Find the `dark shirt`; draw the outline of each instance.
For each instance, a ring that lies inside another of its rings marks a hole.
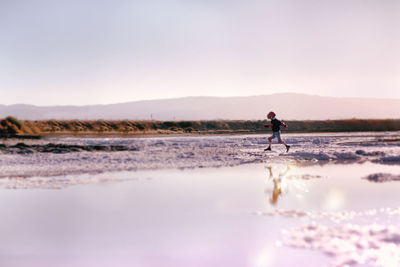
[[[272,131],[275,132],[280,131],[280,126],[285,124],[282,123],[282,122],[275,118],[274,117],[271,121]]]

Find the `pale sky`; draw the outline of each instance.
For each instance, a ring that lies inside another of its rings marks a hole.
[[[400,98],[400,1],[396,0],[314,0],[262,0],[258,1],[250,0],[108,0],[0,0],[0,104],[26,103],[40,105],[66,105],[105,104],[139,100],[193,96],[230,96],[253,95],[292,92],[330,96],[352,96],[390,98]]]

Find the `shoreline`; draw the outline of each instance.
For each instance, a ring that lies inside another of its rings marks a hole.
[[[80,132],[46,133],[35,135],[23,135],[23,134],[11,136],[0,136],[0,139],[5,140],[13,139],[28,140],[34,140],[52,138],[154,138],[177,137],[190,137],[219,136],[217,135],[225,136],[248,135],[270,135],[272,131],[247,131],[205,131],[188,133],[182,132],[161,132],[163,133],[149,132],[123,133],[117,132],[104,133],[88,132]],[[281,133],[284,135],[313,134],[324,134],[328,135],[335,134],[343,134],[344,137],[347,134],[355,134],[359,133],[362,137],[369,133],[373,134],[380,133],[393,133],[400,132],[400,130],[383,130],[379,131],[369,130],[364,131],[288,131],[290,132],[284,131]]]

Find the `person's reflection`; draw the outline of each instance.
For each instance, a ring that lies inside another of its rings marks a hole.
[[[268,180],[272,179],[273,184],[273,188],[271,197],[269,200],[270,204],[272,205],[276,205],[279,197],[281,196],[282,192],[282,181],[290,170],[290,166],[287,166],[285,171],[281,173],[278,173],[278,176],[274,176],[272,171],[272,167],[271,166],[267,166],[266,169],[268,169],[269,173],[268,172],[269,175]],[[265,193],[267,193],[267,190],[265,190]]]

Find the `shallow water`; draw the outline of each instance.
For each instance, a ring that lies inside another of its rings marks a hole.
[[[212,266],[324,266],[367,265],[397,266],[399,262],[390,253],[399,253],[399,243],[395,237],[400,231],[392,226],[400,223],[400,183],[395,181],[380,183],[371,182],[362,178],[375,173],[400,174],[400,166],[366,162],[350,164],[332,164],[304,166],[300,164],[250,164],[233,167],[210,168],[181,170],[176,169],[109,173],[48,178],[1,179],[0,210],[0,266]],[[376,225],[387,227],[390,237],[370,234]],[[358,246],[364,241],[372,242],[374,246]],[[333,247],[337,242],[341,249]],[[328,240],[336,240],[334,245]]]

